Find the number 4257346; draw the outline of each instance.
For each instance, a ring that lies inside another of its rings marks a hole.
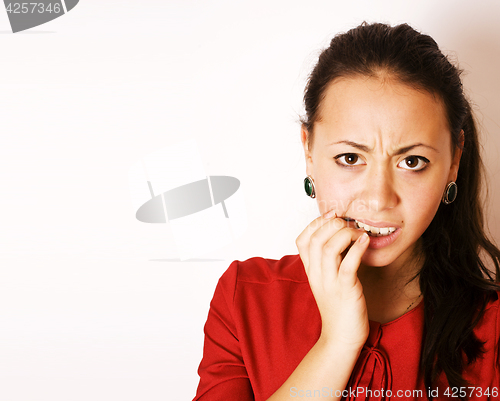
[[[499,389],[495,387],[489,388],[484,389],[480,387],[452,387],[451,389],[447,388],[443,395],[450,397],[464,397],[468,396],[469,398],[487,396],[498,397],[499,393]]]
[[[50,3],[46,4],[42,3],[9,3],[6,8],[8,13],[22,14],[35,13],[52,13],[59,14],[61,11],[61,7],[59,3]]]

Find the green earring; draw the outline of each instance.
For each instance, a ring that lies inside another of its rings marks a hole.
[[[457,185],[456,183],[452,181],[447,186],[445,190],[442,198],[442,202],[447,205],[451,203],[456,199],[457,195]]]
[[[312,198],[314,198],[316,197],[314,184],[312,177],[308,176],[304,179],[304,185],[305,191],[308,196]]]

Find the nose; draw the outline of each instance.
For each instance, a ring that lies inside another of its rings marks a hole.
[[[368,209],[373,212],[382,212],[382,211],[394,208],[399,202],[399,198],[395,186],[393,174],[389,168],[386,168],[384,165],[372,166],[365,177],[365,184],[363,190],[362,197]]]

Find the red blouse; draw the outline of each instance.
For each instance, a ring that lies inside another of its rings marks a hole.
[[[321,326],[321,319],[299,255],[288,255],[279,260],[253,258],[244,262],[234,261],[220,279],[215,291],[205,327],[204,355],[198,370],[200,381],[194,400],[204,401],[229,400],[267,400],[287,379],[319,338]],[[428,399],[419,365],[423,327],[423,300],[419,305],[394,321],[383,324],[370,321],[370,333],[343,395],[345,399],[367,400]],[[463,376],[474,388],[449,388],[444,373],[431,389],[436,400],[457,399],[462,390],[472,399],[489,400],[500,400],[500,354],[499,349],[500,327],[500,301],[498,296],[495,301],[490,301],[482,319],[474,331],[477,337],[484,342],[484,355],[467,368]],[[311,399],[331,396],[331,389],[296,389],[292,387],[290,393],[291,397]]]

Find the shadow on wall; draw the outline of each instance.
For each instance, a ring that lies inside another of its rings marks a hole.
[[[460,17],[450,19],[447,28],[448,39],[446,42],[452,57],[454,52],[458,58],[459,66],[465,71],[463,77],[464,86],[474,109],[480,132],[480,140],[483,147],[483,159],[486,166],[487,180],[489,187],[489,208],[486,215],[487,224],[494,240],[500,245],[500,73],[500,24],[492,18],[498,19],[500,13],[500,4],[489,9],[473,10],[471,14],[464,12],[467,10],[460,10]]]

